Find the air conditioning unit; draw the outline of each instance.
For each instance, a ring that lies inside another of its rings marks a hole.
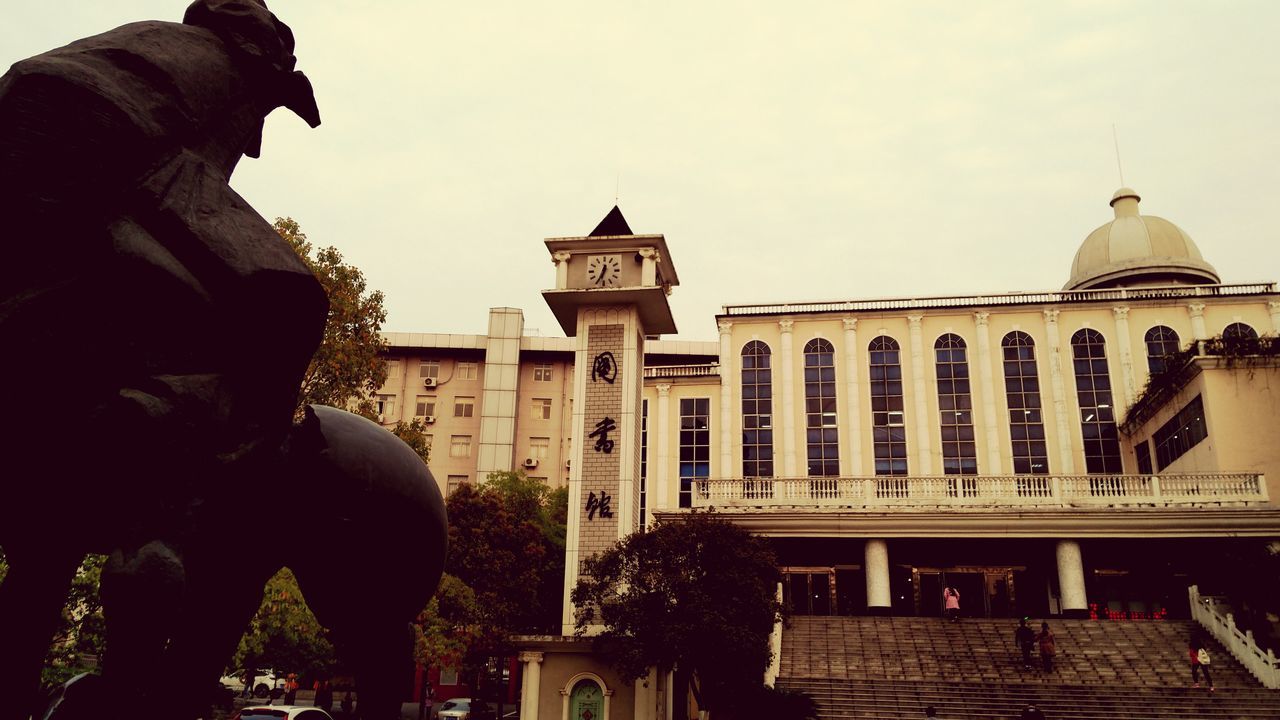
[[[565,468],[568,469],[571,467],[571,459],[567,459],[565,462]]]
[[[429,425],[436,423],[436,416],[432,415],[427,415],[422,418],[424,423]]]
[[[539,459],[530,457],[531,458],[525,458],[523,462],[523,467],[531,469],[537,467],[539,463]]]
[[[429,388],[433,388],[437,386],[437,379],[432,377],[423,378],[423,383],[424,387]]]

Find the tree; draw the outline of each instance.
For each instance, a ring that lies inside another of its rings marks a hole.
[[[393,433],[403,441],[420,456],[425,463],[429,461],[431,447],[428,442],[425,421],[421,418],[413,418],[410,422],[398,421],[392,429]]]
[[[702,707],[724,716],[737,717],[734,698],[758,692],[771,658],[769,635],[782,616],[782,607],[776,598],[776,587],[781,578],[770,544],[712,513],[694,513],[658,525],[648,532],[632,534],[604,552],[585,560],[583,573],[571,596],[577,610],[576,624],[579,635],[595,624],[605,629],[596,639],[597,649],[626,678],[643,678],[650,667],[682,669],[698,678]]]
[[[442,577],[436,593],[414,623],[415,635],[415,661],[424,666],[459,667],[466,658],[472,645],[476,643],[482,631],[479,626],[480,612],[474,591],[459,579],[446,573]]]
[[[269,667],[297,672],[301,674],[331,674],[335,661],[334,647],[329,640],[327,630],[321,625],[305,602],[294,575],[286,568],[278,572],[266,585],[263,602],[240,641],[233,663],[236,667]]]
[[[298,415],[305,404],[318,404],[345,407],[355,398],[357,413],[370,417],[375,415],[371,397],[386,380],[387,370],[385,358],[386,344],[379,333],[387,315],[383,306],[384,296],[380,291],[369,291],[363,274],[357,267],[344,263],[342,254],[334,247],[323,248],[312,255],[312,245],[293,218],[276,218],[275,228],[313,272],[325,290],[330,306],[322,342],[306,371],[299,394]]]

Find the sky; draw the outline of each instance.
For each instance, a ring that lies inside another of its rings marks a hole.
[[[670,297],[681,340],[714,340],[721,305],[1059,289],[1067,280],[1074,254],[1087,233],[1114,217],[1108,201],[1122,179],[1143,197],[1141,212],[1167,218],[1186,230],[1226,283],[1280,280],[1280,241],[1268,208],[1280,189],[1280,42],[1280,2],[1066,2],[617,2],[431,2],[404,0],[270,0],[271,9],[296,33],[298,65],[314,83],[324,123],[315,131],[283,109],[268,118],[262,158],[242,160],[231,183],[266,219],[291,215],[317,246],[335,246],[386,296],[387,331],[484,333],[489,307],[522,307],[528,334],[563,335],[538,293],[554,285],[554,270],[543,238],[586,235],[617,201],[635,233],[664,233],[682,285]],[[137,19],[181,20],[183,0],[1,0],[0,61],[3,65]]]

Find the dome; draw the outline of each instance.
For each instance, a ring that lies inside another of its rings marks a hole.
[[[1164,218],[1139,214],[1138,205],[1141,199],[1131,188],[1121,188],[1114,193],[1110,203],[1115,213],[1115,219],[1091,232],[1083,242],[1075,257],[1069,282],[1064,286],[1064,290],[1183,284],[1218,284],[1220,280],[1217,271],[1205,261],[1193,240],[1180,228]]]

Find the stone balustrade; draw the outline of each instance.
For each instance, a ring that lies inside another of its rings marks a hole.
[[[802,506],[881,509],[897,507],[1113,507],[1155,507],[1264,504],[1268,499],[1264,475],[1251,473],[1208,473],[1200,474],[1123,475],[881,476],[859,477],[751,478],[693,480],[692,507],[744,508],[791,507]]]
[[[1201,595],[1196,584],[1188,588],[1189,599],[1193,618],[1220,643],[1265,686],[1271,689],[1280,689],[1280,663],[1273,650],[1260,648],[1251,631],[1241,631],[1237,626],[1222,597]]]

